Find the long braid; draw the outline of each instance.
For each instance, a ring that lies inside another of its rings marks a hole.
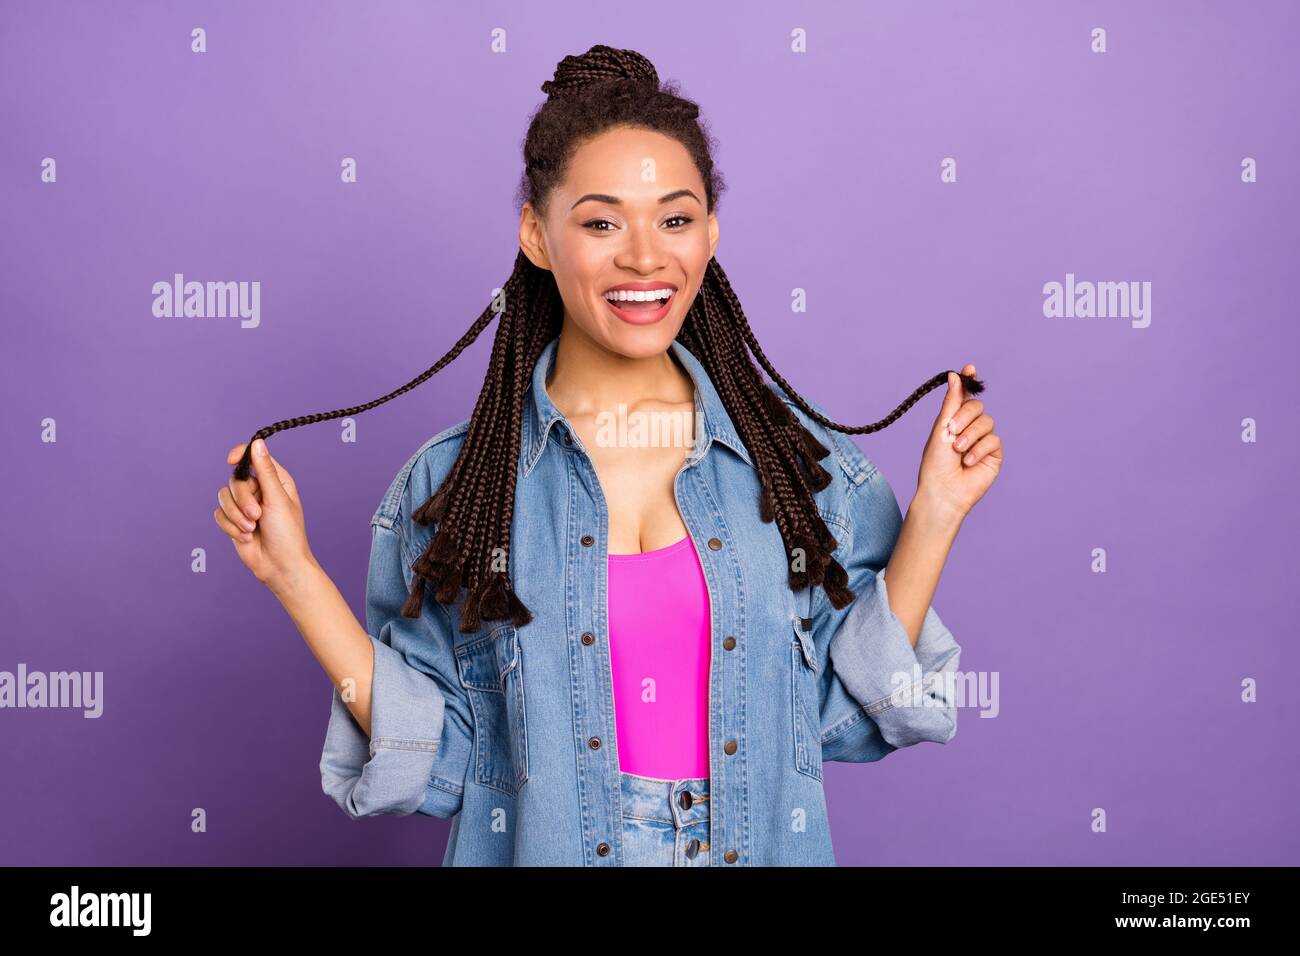
[[[503,400],[506,383],[504,379],[508,365],[506,354],[514,349],[513,331],[517,326],[517,309],[512,308],[503,313],[489,364],[488,379],[493,385],[484,389],[481,395],[485,410],[478,416],[479,432],[469,437],[470,442],[487,450],[487,461],[472,474],[473,481],[456,500],[456,504],[469,506],[464,513],[464,532],[456,562],[462,569],[462,581],[471,594],[479,595],[479,601],[468,601],[463,613],[466,625],[471,630],[477,630],[484,577],[482,564],[486,559],[492,537],[491,516],[481,517],[487,502],[500,500],[494,496],[507,434],[505,430]],[[454,513],[448,519],[449,524],[461,515]],[[450,582],[443,581],[445,595]]]
[[[383,397],[358,406],[283,420],[257,430],[251,438],[234,470],[233,475],[236,480],[245,480],[250,477],[252,444],[254,440],[267,438],[282,430],[336,418],[358,414],[382,404],[412,389],[452,362],[467,347],[474,342],[491,321],[495,314],[490,305],[454,346],[430,368],[405,385]]]
[[[534,265],[521,249],[502,291],[504,308],[491,304],[439,362],[399,389],[364,405],[279,421],[254,433],[253,440],[290,428],[364,412],[411,390],[455,360],[500,315],[486,374],[459,453],[437,490],[411,514],[413,522],[436,528],[422,554],[411,564],[412,587],[400,614],[411,619],[421,616],[426,584],[442,606],[452,605],[466,592],[459,630],[471,634],[489,620],[509,620],[519,628],[533,620],[496,558],[510,553],[525,398],[537,360],[563,327],[563,303],[552,272]],[[848,434],[870,433],[890,425],[926,393],[945,383],[947,371],[930,378],[883,420],[864,426],[842,426],[815,411],[771,365],[753,334],[739,300],[716,258],[711,260],[677,337],[703,365],[754,463],[760,488],[757,505],[762,521],[775,524],[785,545],[792,589],[821,585],[836,609],[854,600],[845,570],[832,556],[837,543],[818,510],[814,495],[833,480],[819,462],[830,453],[761,377],[764,370],[798,408],[824,427]],[[638,52],[597,45],[581,55],[565,57],[542,89],[549,97],[533,116],[524,144],[524,172],[515,200],[530,202],[541,215],[578,144],[614,126],[627,125],[660,131],[684,144],[704,180],[708,209],[714,210],[725,184],[712,159],[713,142],[694,102],[681,96],[673,83],[661,84],[653,64]],[[252,439],[233,472],[238,481],[250,478]],[[979,379],[962,374],[963,386],[973,395],[985,389]]]
[[[517,627],[528,624],[533,616],[511,588],[507,571],[493,570],[496,546],[509,553],[515,479],[519,454],[524,396],[531,372],[545,345],[559,332],[562,316],[553,275],[533,265],[521,251],[518,255],[484,385],[456,465],[435,494],[413,516],[422,524],[438,522],[438,529],[422,556],[411,566],[415,574],[411,595],[401,614],[416,618],[422,611],[424,581],[432,582],[436,599],[445,606],[454,603],[462,587],[468,591],[459,629],[471,634],[486,620],[510,619]]]

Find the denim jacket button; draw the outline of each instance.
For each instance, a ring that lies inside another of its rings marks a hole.
[[[591,645],[594,641],[594,635],[590,632],[584,632],[581,636],[581,640],[584,645]]]
[[[737,749],[737,742],[733,739],[726,741],[723,751],[729,755],[736,753]]]
[[[685,851],[686,858],[693,859],[697,855],[700,847],[700,841],[697,839],[691,839],[688,844]]]
[[[708,540],[708,544],[709,548],[716,551],[722,549],[722,543],[719,538],[713,537]]]
[[[722,643],[725,650],[733,650],[736,644],[736,639],[732,636],[727,636]]]
[[[602,841],[597,848],[597,854],[602,857],[608,856],[610,852],[610,848],[608,844]]]
[[[731,849],[724,854],[724,858],[727,863],[735,863],[738,858],[737,850]]]
[[[684,810],[689,810],[693,803],[693,797],[689,790],[687,790],[682,792],[679,798],[679,805]]]
[[[597,737],[593,737],[589,739],[588,744],[589,748],[593,750],[598,750],[601,746],[601,740]]]
[[[594,538],[590,534],[586,534],[580,539],[583,546],[591,546],[594,542]]]

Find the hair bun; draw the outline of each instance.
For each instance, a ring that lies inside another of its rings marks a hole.
[[[583,54],[566,56],[557,66],[554,78],[543,83],[540,89],[552,99],[579,93],[601,83],[624,81],[652,83],[658,88],[659,82],[658,73],[650,60],[634,50],[617,49],[599,43]]]

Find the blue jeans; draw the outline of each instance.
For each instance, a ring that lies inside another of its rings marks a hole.
[[[709,795],[708,778],[659,779],[622,772],[623,835],[624,866],[709,866]]]

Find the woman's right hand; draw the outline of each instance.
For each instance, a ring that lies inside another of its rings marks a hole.
[[[289,472],[271,456],[262,439],[254,441],[251,475],[247,480],[238,481],[232,476],[218,494],[219,508],[214,511],[214,518],[221,529],[231,537],[239,557],[261,583],[274,590],[314,560],[307,540],[303,510],[295,483]],[[240,444],[231,449],[227,457],[227,464],[233,466],[241,459],[246,445]]]

